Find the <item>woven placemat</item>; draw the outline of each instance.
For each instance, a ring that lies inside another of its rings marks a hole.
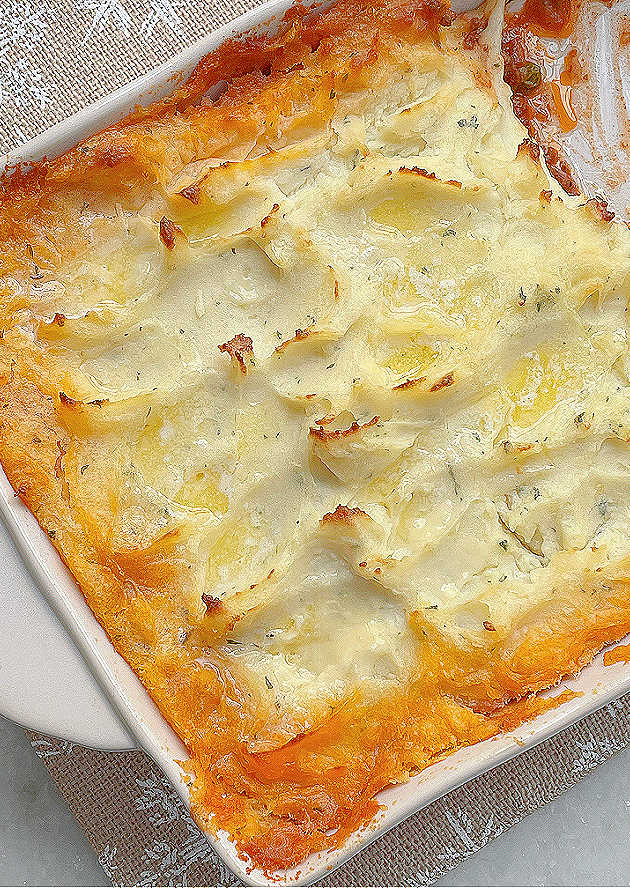
[[[538,808],[557,797],[630,741],[630,695],[610,704],[550,740],[462,786],[412,816],[320,883],[327,886],[422,886],[430,884]],[[104,753],[30,732],[32,745],[42,758],[64,799],[98,855],[99,861],[114,885],[179,885],[196,886],[241,884],[220,862],[188,814],[181,801],[157,767],[143,752]]]
[[[254,0],[3,0],[0,4],[0,150],[12,149],[87,104],[154,67],[213,28],[259,3]],[[406,821],[323,882],[328,885],[427,885],[542,805],[554,798],[630,742],[630,696],[607,706],[555,738],[453,792]],[[95,850],[104,869],[115,885],[235,885],[238,881],[223,867],[167,782],[148,757],[141,752],[113,753],[98,752],[36,734],[29,734],[34,748],[44,761],[59,790]]]

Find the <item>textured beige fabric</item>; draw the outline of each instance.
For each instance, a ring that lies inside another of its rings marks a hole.
[[[258,3],[254,0],[0,0],[0,150],[12,149],[80,108],[156,66],[210,30]],[[324,881],[329,885],[426,885],[565,789],[626,744],[630,738],[630,697],[626,697],[530,752],[455,791],[414,816]],[[66,801],[97,852],[102,865],[116,885],[193,885],[236,884],[235,878],[224,869],[159,771],[143,753],[101,753],[31,734],[34,747],[42,757]]]
[[[552,800],[628,743],[630,736],[630,696],[625,696],[548,741],[454,791],[401,824],[321,882],[326,886],[427,885],[547,802]],[[31,733],[32,744],[44,760],[62,795],[99,856],[100,862],[115,885],[236,885],[241,884],[220,863],[157,767],[142,753],[103,753]]]
[[[71,114],[156,67],[218,26],[261,4],[262,0],[0,0],[0,150],[6,151],[16,147]]]

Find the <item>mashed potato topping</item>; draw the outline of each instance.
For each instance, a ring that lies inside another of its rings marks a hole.
[[[377,790],[535,711],[517,702],[573,673],[602,646],[630,629],[627,568],[630,551],[630,363],[626,323],[630,241],[626,228],[602,219],[595,204],[562,196],[549,180],[512,109],[500,58],[501,8],[454,17],[419,1],[384,11],[344,1],[311,19],[292,16],[276,37],[233,46],[227,91],[210,103],[195,92],[212,85],[212,56],[176,97],[126,120],[55,161],[6,179],[1,223],[4,275],[0,456],[16,491],[33,510],[77,578],[95,613],[189,749],[194,812],[203,826],[227,829],[254,862],[275,869],[337,842],[373,814]]]

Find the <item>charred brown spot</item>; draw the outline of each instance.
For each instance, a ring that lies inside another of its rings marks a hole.
[[[497,630],[496,629],[492,623],[492,622],[488,620],[484,620],[483,623],[483,627],[488,631],[494,632]]]
[[[408,379],[401,383],[393,387],[393,391],[405,390],[413,387],[426,380],[426,376],[416,378]]]
[[[71,408],[78,406],[81,402],[74,399],[66,395],[62,390],[59,394],[60,403],[65,406]]]
[[[356,520],[369,517],[364,511],[357,507],[350,507],[339,504],[333,512],[326,513],[321,520],[322,524],[332,523],[331,524],[337,523],[352,526]]]
[[[580,189],[574,178],[571,167],[566,158],[562,156],[559,149],[553,145],[547,145],[543,149],[546,163],[549,171],[567,193],[574,196],[580,194]]]
[[[192,184],[186,187],[179,192],[179,195],[185,199],[196,205],[199,204],[200,198],[200,188],[198,184]]]
[[[234,365],[239,367],[242,374],[247,374],[247,366],[246,359],[253,357],[253,342],[251,338],[242,333],[237,335],[227,342],[217,346],[222,353],[228,353],[230,356]]]
[[[316,420],[316,425],[322,426],[323,425],[327,425],[334,421],[336,417],[334,413],[330,413],[325,415],[325,416],[318,420]]]
[[[435,173],[427,171],[426,169],[415,166],[411,168],[401,167],[399,171],[402,174],[406,174],[417,175],[430,180],[439,181]]]
[[[14,491],[14,497],[19,499],[23,502],[28,505],[26,498],[28,492],[28,488],[26,483],[21,483]]]
[[[453,384],[454,382],[454,374],[451,372],[444,376],[439,380],[430,388],[430,392],[436,392],[440,390]]]
[[[279,204],[274,203],[272,207],[270,212],[261,220],[261,228],[264,228],[270,221],[279,208]]]
[[[541,190],[539,197],[540,201],[548,204],[551,202],[552,194],[552,190]]]
[[[174,248],[177,234],[183,234],[182,229],[171,220],[164,216],[160,220],[159,226],[160,238],[167,249],[171,250]]]
[[[363,425],[355,421],[347,428],[329,431],[323,428],[311,427],[309,430],[309,436],[324,442],[328,442],[334,440],[339,440],[349,436],[353,435],[378,423],[380,419],[379,415],[374,417]]]
[[[532,138],[526,138],[519,144],[517,154],[523,154],[527,155],[536,162],[539,162],[540,152],[539,146]]]
[[[61,313],[55,313],[55,314],[51,322],[52,324],[56,324],[60,327],[64,326],[66,320],[66,316]]]
[[[216,611],[221,608],[222,604],[221,599],[215,597],[203,592],[201,597],[206,609],[206,613],[211,613]]]
[[[335,301],[338,301],[339,297],[339,285],[337,280],[335,280],[334,285],[334,297]]]
[[[67,395],[63,391],[59,392],[59,397],[61,404],[71,409],[74,409],[85,406],[92,406],[101,408],[104,404],[108,403],[108,399],[94,399],[90,401],[83,401],[75,399]]]
[[[305,329],[297,329],[293,337],[281,343],[275,348],[275,353],[281,353],[288,345],[305,340],[310,335],[314,332],[313,328],[307,328]]]
[[[430,172],[423,168],[415,167],[409,168],[401,167],[399,172],[403,174],[410,174],[420,176],[428,180],[439,182],[443,181],[438,178],[435,173]],[[452,180],[446,180],[442,183],[459,188],[462,188],[462,183],[456,180],[450,179]]]
[[[596,197],[587,201],[586,206],[592,211],[596,218],[606,222],[612,221],[615,217],[615,213],[608,209],[608,205],[606,200],[600,197]]]

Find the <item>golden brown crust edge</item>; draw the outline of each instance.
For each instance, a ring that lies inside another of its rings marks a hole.
[[[193,811],[203,827],[229,829],[242,851],[268,870],[299,863],[311,851],[341,844],[350,831],[369,820],[377,810],[374,793],[462,747],[510,728],[556,701],[528,700],[529,695],[579,671],[604,644],[622,638],[630,629],[628,579],[585,576],[578,594],[562,600],[555,613],[542,613],[538,622],[529,625],[516,649],[509,650],[499,644],[491,663],[482,651],[471,657],[456,656],[418,616],[417,631],[424,641],[425,665],[421,678],[401,696],[376,705],[350,700],[318,730],[272,752],[254,755],[240,748],[222,702],[231,695],[227,675],[209,683],[207,671],[194,676],[187,672],[189,664],[156,647],[156,623],[168,616],[168,587],[173,580],[168,540],[161,541],[150,553],[137,552],[133,570],[128,559],[97,551],[71,511],[58,461],[69,439],[56,417],[52,400],[27,381],[7,379],[0,390],[0,458],[13,488],[35,515],[79,583],[87,601],[117,649],[141,678],[166,718],[185,742],[192,756],[187,766],[196,778],[191,788]],[[161,550],[166,567],[158,581]],[[182,689],[183,674],[189,683]]]
[[[369,820],[376,810],[376,792],[462,747],[513,726],[549,704],[527,700],[528,696],[578,671],[605,644],[623,637],[630,629],[630,600],[627,577],[590,574],[508,639],[497,638],[492,663],[483,651],[463,655],[446,645],[417,614],[416,629],[426,655],[420,680],[398,697],[375,705],[356,699],[347,702],[319,729],[272,753],[251,754],[243,750],[228,702],[239,691],[227,671],[192,668],[188,659],[160,640],[160,622],[172,620],[172,589],[182,578],[173,554],[174,538],[168,534],[143,551],[109,551],[73,501],[65,474],[64,459],[74,436],[62,422],[53,384],[38,371],[12,362],[11,346],[5,345],[3,382],[0,392],[0,460],[14,489],[37,518],[79,584],[88,603],[121,655],[127,660],[189,750],[193,812],[204,827],[228,829],[243,853],[268,870],[299,863],[309,852],[341,844],[350,831]],[[159,106],[135,114],[89,141],[88,161],[79,149],[6,183],[0,234],[17,265],[24,259],[18,246],[32,234],[40,243],[50,221],[49,192],[76,178],[99,182],[115,168],[117,186],[136,176],[163,179],[173,170],[162,154],[168,141],[168,125],[195,103],[216,77],[218,57],[202,62],[187,85]],[[272,71],[278,66],[277,78],[292,76],[277,60],[302,66],[314,43],[334,39],[331,55],[358,37],[367,51],[357,70],[362,77],[379,56],[370,36],[377,27],[386,31],[388,23],[357,21],[356,4],[345,4],[340,11],[301,31],[290,16],[284,39],[276,46],[265,44],[234,53],[233,72],[246,78],[227,96],[219,114],[230,114],[249,100],[245,97],[278,87]],[[406,4],[391,29],[417,28],[420,18],[411,13],[421,8],[437,11],[437,4]],[[165,126],[146,151],[138,149],[137,129],[150,123]],[[6,322],[11,325],[15,304],[6,305]]]

